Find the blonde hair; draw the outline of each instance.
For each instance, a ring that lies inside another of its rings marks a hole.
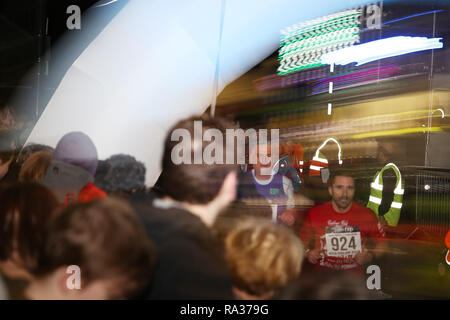
[[[43,151],[38,151],[31,154],[23,164],[20,170],[19,177],[19,182],[37,182],[41,181],[44,177],[48,168],[51,164],[53,156],[53,151],[47,150],[41,150]]]
[[[289,281],[296,279],[300,273],[304,254],[304,250],[302,242],[291,230],[266,220],[255,218],[246,218],[228,232],[225,238],[225,249],[226,259],[233,276],[233,285],[238,289],[255,296],[263,296],[287,285]]]

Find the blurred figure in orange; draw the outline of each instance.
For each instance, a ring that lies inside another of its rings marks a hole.
[[[444,250],[444,260],[447,267],[450,266],[450,230],[449,230],[446,235],[445,240],[445,244],[446,248]],[[440,262],[438,265],[438,271],[441,276],[444,276],[446,273],[446,268],[443,262]]]

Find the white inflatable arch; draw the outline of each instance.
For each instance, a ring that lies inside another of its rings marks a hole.
[[[130,154],[146,164],[147,169],[146,184],[152,186],[160,174],[160,160],[162,153],[162,143],[169,127],[179,120],[190,115],[203,113],[225,86],[246,72],[275,51],[279,45],[281,30],[296,23],[365,4],[370,1],[340,0],[319,0],[312,2],[288,0],[130,0],[109,22],[106,26],[81,53],[66,72],[26,142],[42,143],[54,146],[65,133],[72,131],[82,131],[90,136],[96,145],[101,159],[120,153]]]

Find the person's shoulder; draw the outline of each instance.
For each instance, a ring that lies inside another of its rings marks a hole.
[[[253,178],[252,171],[239,171],[238,174],[238,181],[240,184],[253,183]]]
[[[162,207],[155,203],[156,198],[151,205],[140,203],[133,205],[139,217],[143,223],[148,233],[152,236],[156,237],[162,241],[167,241],[167,239],[193,238],[204,237],[205,233],[209,232],[208,228],[198,217],[186,210],[176,207]]]
[[[281,177],[283,184],[293,185],[292,184],[292,180],[288,177],[284,175],[281,175]],[[279,174],[278,172],[277,174]]]
[[[330,210],[331,208],[331,201],[329,201],[322,204],[317,205],[313,207],[309,210],[309,214],[315,214],[321,212],[323,212],[325,210]]]

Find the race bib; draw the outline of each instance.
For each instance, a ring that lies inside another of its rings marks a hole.
[[[361,251],[361,237],[359,229],[359,226],[329,226],[325,228],[325,247],[327,256],[340,257],[344,257],[353,256]]]

